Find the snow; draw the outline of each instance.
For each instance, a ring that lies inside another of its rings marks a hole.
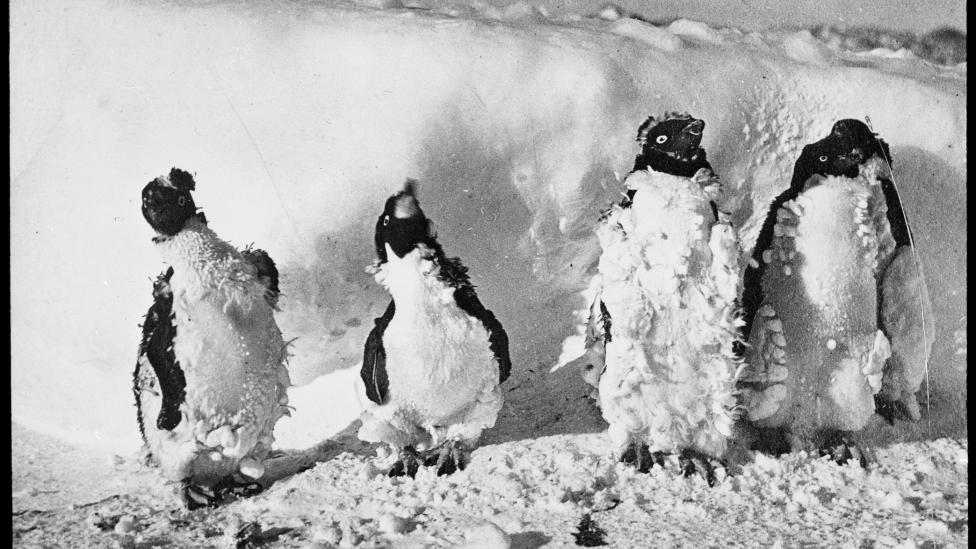
[[[609,546],[630,547],[637,540],[651,540],[664,547],[718,546],[943,547],[963,546],[968,539],[968,483],[958,481],[968,468],[968,445],[945,438],[912,444],[896,443],[878,451],[876,466],[868,472],[853,464],[842,466],[801,453],[778,458],[760,455],[711,489],[698,477],[683,479],[657,469],[643,475],[611,458],[601,433],[580,435],[557,435],[485,446],[476,450],[469,468],[442,478],[423,468],[414,479],[389,479],[370,465],[362,448],[352,448],[299,474],[281,480],[262,494],[212,510],[186,511],[179,508],[174,493],[161,491],[155,473],[124,462],[114,466],[114,475],[125,491],[101,501],[53,510],[25,509],[22,498],[15,496],[14,543],[85,546],[246,546],[242,542],[280,547],[572,547],[583,516],[589,516]]]
[[[601,454],[598,432],[605,428],[578,373],[565,368],[549,373],[574,326],[599,249],[592,228],[598,213],[623,191],[619,181],[633,163],[635,128],[649,114],[685,109],[707,122],[703,146],[726,187],[726,203],[749,253],[768,201],[785,186],[801,146],[826,134],[836,119],[868,117],[892,149],[895,176],[928,278],[936,335],[921,423],[885,431],[885,442],[930,439],[903,451],[942,456],[937,436],[965,437],[967,89],[966,67],[941,67],[907,55],[845,53],[822,45],[808,32],[744,33],[684,20],[662,28],[630,19],[559,17],[522,5],[502,9],[470,2],[415,10],[400,2],[322,3],[139,2],[43,0],[10,4],[12,421],[92,455],[131,455],[139,445],[130,386],[141,319],[151,300],[151,280],[163,267],[138,208],[142,185],[175,166],[196,174],[196,198],[218,235],[240,246],[252,243],[270,252],[281,272],[280,328],[291,343],[294,417],[281,420],[275,435],[282,448],[308,449],[353,423],[365,403],[357,376],[363,341],[388,296],[363,270],[372,259],[372,227],[385,199],[409,176],[420,180],[420,197],[447,253],[462,256],[481,297],[510,333],[514,370],[500,417],[470,469],[474,476],[490,455],[539,460],[567,443],[590,445],[580,455],[601,467],[567,501],[555,487],[549,502],[513,478],[504,505],[519,501],[513,491],[528,491],[530,507],[552,504],[560,529],[580,520],[568,510],[608,489],[594,479],[626,474]],[[301,483],[338,496],[363,459],[349,455],[273,486],[276,495]],[[624,518],[654,522],[666,516],[637,489],[684,490],[684,484],[651,477],[635,480]],[[571,543],[553,530],[523,530],[537,524],[530,512],[522,526],[500,524],[515,546],[546,540]],[[931,524],[919,530],[891,527],[896,543],[944,532]],[[714,519],[712,502],[697,502],[685,511]],[[629,524],[599,520],[610,536],[625,535]],[[153,506],[133,489],[113,499]],[[150,518],[135,507],[133,531]],[[953,487],[952,510],[969,500]],[[958,524],[946,521],[950,541],[960,537]],[[508,521],[524,508],[499,506]],[[282,497],[239,504],[275,506]],[[170,493],[154,483],[149,494]]]

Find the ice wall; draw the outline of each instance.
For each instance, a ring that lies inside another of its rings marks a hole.
[[[618,181],[633,161],[635,129],[648,114],[685,109],[707,121],[704,145],[729,191],[726,203],[751,248],[764,204],[785,186],[801,145],[823,136],[838,117],[869,118],[891,146],[897,179],[929,278],[938,334],[930,376],[942,406],[959,412],[964,399],[966,281],[966,68],[937,68],[920,60],[835,54],[804,33],[758,35],[682,21],[660,28],[632,20],[548,20],[534,10],[465,11],[457,19],[426,10],[325,5],[313,2],[265,3],[66,2],[17,0],[11,4],[11,219],[12,411],[14,420],[72,441],[123,451],[138,445],[130,385],[141,318],[151,300],[151,278],[163,268],[138,207],[143,184],[175,165],[197,174],[196,200],[220,235],[238,245],[253,243],[271,252],[282,272],[281,329],[293,341],[292,379],[301,386],[327,373],[296,404],[295,424],[312,425],[324,436],[356,415],[355,377],[365,336],[389,298],[363,270],[372,259],[372,227],[385,199],[407,176],[419,178],[422,206],[436,223],[446,252],[463,257],[484,300],[510,331],[516,372],[543,369],[555,361],[597,249],[591,228],[598,211],[621,192]]]

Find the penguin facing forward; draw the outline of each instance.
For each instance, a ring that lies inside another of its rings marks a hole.
[[[626,179],[627,197],[603,213],[596,230],[603,251],[599,261],[597,289],[588,327],[584,372],[598,384],[598,398],[615,455],[646,473],[655,463],[663,467],[666,454],[677,453],[683,474],[700,473],[711,486],[716,482],[715,467],[725,456],[738,409],[734,377],[738,364],[731,347],[738,337],[737,299],[740,274],[736,233],[716,204],[722,189],[700,145],[705,122],[685,114],[668,113],[661,119],[650,117],[641,127],[637,138],[643,147]]]
[[[629,175],[649,170],[681,177],[694,177],[701,169],[703,174],[712,173],[712,168],[707,159],[707,153],[700,145],[704,123],[685,114],[674,112],[667,112],[661,117],[650,116],[639,126],[636,140],[640,147]],[[599,406],[599,381],[605,369],[605,345],[612,337],[610,329],[612,321],[605,304],[599,298],[602,276],[598,273],[592,280],[584,295],[592,299],[584,332],[584,354],[570,363],[578,367],[585,382],[593,387],[591,396]],[[631,207],[636,188],[628,188],[618,206],[604,210],[598,221],[598,227],[606,233],[616,233],[618,238],[626,238],[623,228],[612,222],[610,218]],[[716,217],[720,214],[714,201],[708,201]]]
[[[511,370],[507,334],[493,313],[482,305],[459,258],[448,258],[436,238],[433,224],[424,214],[416,197],[415,181],[408,179],[403,190],[390,197],[376,223],[375,246],[378,260],[370,269],[378,282],[390,292],[392,299],[384,314],[376,320],[365,344],[361,376],[365,384],[367,396],[376,406],[364,412],[358,436],[361,440],[388,444],[398,455],[388,475],[414,477],[420,466],[436,466],[437,475],[449,474],[466,466],[465,452],[472,448],[484,430],[493,426],[504,401],[499,385],[507,379]]]
[[[169,267],[153,284],[153,302],[145,317],[134,376],[134,389],[138,424],[150,462],[159,467],[166,478],[182,483],[182,498],[189,508],[219,504],[227,495],[248,496],[263,489],[256,481],[264,475],[263,461],[271,451],[273,426],[281,416],[288,414],[286,388],[291,384],[286,367],[287,350],[273,316],[278,298],[278,272],[272,259],[264,250],[248,249],[240,251],[216,236],[191,198],[196,183],[189,173],[175,168],[145,185],[142,192],[142,213],[157,235],[153,241]]]
[[[792,449],[815,448],[841,462],[856,458],[864,466],[868,459],[856,436],[880,407],[876,403],[887,395],[907,409],[919,387],[931,341],[922,346],[922,316],[931,312],[920,271],[904,272],[911,258],[910,235],[891,177],[887,145],[858,120],[840,120],[825,138],[804,148],[795,166],[790,188],[776,198],[765,221],[745,278],[744,297],[749,337],[742,382],[748,419],[757,427],[784,431]],[[918,306],[918,289],[925,295],[921,310]],[[892,360],[897,344],[902,360]]]

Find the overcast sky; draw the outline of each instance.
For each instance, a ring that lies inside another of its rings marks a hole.
[[[615,4],[643,15],[650,19],[682,17],[749,30],[754,30],[785,25],[811,25],[819,23],[866,25],[874,25],[892,29],[925,32],[943,26],[951,26],[966,32],[966,0],[697,0],[613,0]],[[570,11],[580,13],[595,12],[609,0],[525,0],[531,4],[543,6],[555,13]],[[489,0],[492,4],[507,5],[516,0]]]

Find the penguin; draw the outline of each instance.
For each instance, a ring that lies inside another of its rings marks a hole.
[[[879,327],[891,342],[891,355],[885,366],[881,389],[875,396],[875,411],[891,425],[897,420],[917,421],[922,417],[916,396],[926,375],[928,359],[934,342],[933,312],[921,265],[916,256],[909,222],[891,175],[892,159],[888,144],[874,133],[868,124],[855,119],[843,119],[835,123],[831,131],[844,145],[852,157],[859,160],[862,172],[876,173],[886,210],[887,228],[882,221],[878,230],[890,229],[895,248],[894,253],[882,258],[876,271],[878,283]],[[873,164],[882,164],[884,169],[874,169]],[[876,196],[878,187],[872,186]]]
[[[631,173],[625,178],[626,196],[603,213],[595,229],[602,249],[587,330],[587,349],[583,356],[584,378],[596,385],[599,405],[608,426],[613,455],[643,472],[664,464],[667,454],[677,454],[683,475],[699,474],[712,486],[717,482],[716,467],[724,461],[732,428],[740,412],[734,377],[739,365],[732,350],[739,330],[738,299],[740,271],[737,237],[726,214],[715,205],[721,194],[721,183],[712,170],[701,142],[705,122],[683,113],[667,113],[661,118],[650,117],[639,127],[638,140],[642,147]]]
[[[911,259],[910,230],[890,175],[890,154],[887,145],[859,120],[847,119],[836,122],[827,137],[804,147],[796,163],[790,186],[772,202],[744,276],[743,300],[749,346],[743,350],[745,362],[741,380],[748,420],[757,427],[782,432],[792,449],[815,449],[841,463],[854,459],[864,466],[869,462],[868,449],[859,444],[859,435],[874,413],[901,409],[906,417],[917,419],[918,406],[914,396],[920,385],[931,340],[924,344],[923,317],[931,318],[931,308],[919,268],[906,275]],[[916,305],[921,294],[922,308]]]
[[[290,386],[286,346],[274,318],[279,292],[276,264],[264,250],[248,248],[241,251],[219,238],[209,227],[204,212],[198,212],[192,196],[196,184],[191,174],[176,168],[150,182],[142,189],[142,214],[155,231],[154,244],[169,267],[153,282],[153,302],[145,316],[133,379],[137,421],[149,462],[158,467],[165,478],[180,482],[182,500],[189,509],[217,505],[230,496],[249,496],[262,490],[263,460],[269,455],[274,439],[272,433],[276,421],[289,413],[286,389]]]
[[[650,170],[682,177],[692,177],[701,170],[711,173],[712,168],[707,159],[707,153],[700,145],[704,123],[685,114],[671,111],[660,117],[649,116],[639,127],[636,140],[640,147],[630,174]],[[584,354],[571,362],[578,367],[585,382],[594,388],[590,395],[599,407],[599,381],[605,367],[605,345],[612,337],[610,329],[612,321],[604,303],[593,297],[599,293],[600,276],[596,275],[591,281],[590,286],[584,294],[591,303],[584,338]],[[619,204],[621,210],[629,209],[637,189],[628,188]],[[599,226],[607,225],[610,217],[616,210],[612,207],[603,212],[598,221]],[[708,200],[714,215],[718,218],[719,212],[714,201]]]
[[[416,194],[416,181],[408,178],[403,189],[389,197],[376,223],[374,240],[377,260],[368,270],[393,297],[383,315],[377,319],[365,343],[361,374],[368,398],[375,406],[364,411],[358,435],[362,441],[387,444],[397,455],[388,475],[414,477],[421,466],[436,466],[436,475],[445,475],[466,467],[466,453],[473,448],[483,431],[493,426],[504,401],[500,386],[511,373],[508,337],[498,318],[481,303],[460,259],[447,257],[437,240],[433,223],[425,216]]]

